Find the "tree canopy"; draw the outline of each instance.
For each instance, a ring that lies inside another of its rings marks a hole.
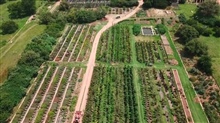
[[[166,29],[164,25],[163,24],[160,24],[156,25],[156,27],[159,33],[161,34],[165,34],[166,33]]]
[[[199,58],[201,59],[198,60],[197,67],[202,71],[209,75],[213,74],[212,73],[212,65],[210,56],[206,55],[203,56]]]
[[[104,7],[100,7],[98,8],[96,9],[98,10],[84,9],[80,9],[78,10],[74,8],[70,10],[70,12],[68,14],[68,20],[69,22],[78,23],[87,23],[92,22],[96,20],[98,20],[104,17],[105,17],[106,13],[107,13],[107,9]]]
[[[208,53],[208,46],[202,43],[197,39],[194,39],[186,43],[185,47],[184,48],[184,49],[188,55],[194,55],[192,56],[197,55],[195,56],[207,55]]]
[[[185,43],[195,38],[199,37],[199,32],[193,27],[188,25],[184,25],[182,26],[177,30],[176,35],[180,37],[183,42],[184,43]]]
[[[219,15],[220,11],[220,8],[217,2],[213,1],[208,1],[201,3],[198,7],[196,14],[197,16],[204,17],[209,17]]]
[[[141,25],[139,24],[134,24],[132,30],[133,30],[133,34],[136,36],[140,34],[141,30]]]
[[[5,22],[4,21],[0,27],[1,31],[2,29],[2,34],[10,34],[15,32],[18,28],[18,24],[11,20]]]
[[[36,5],[35,7],[36,1],[34,0],[23,0],[19,1],[15,3],[13,3],[8,6],[8,10],[10,14],[10,18],[19,18],[27,16],[34,14],[36,10]]]
[[[138,4],[137,0],[110,0],[110,6],[115,7],[128,7],[137,6]]]

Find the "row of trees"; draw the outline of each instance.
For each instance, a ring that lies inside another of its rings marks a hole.
[[[102,19],[107,13],[107,9],[104,7],[100,7],[95,10],[89,9],[81,9],[77,10],[79,9],[72,8],[68,14],[67,18],[69,22],[76,23],[87,23],[92,22],[96,20]]]
[[[34,38],[30,44],[28,44],[21,56],[21,57],[16,67],[10,71],[7,79],[1,87],[0,90],[1,95],[0,96],[0,123],[7,123],[9,119],[8,119],[11,114],[13,110],[14,106],[16,106],[26,94],[26,90],[27,88],[30,84],[31,79],[37,76],[40,65],[44,62],[48,60],[49,60],[49,55],[52,49],[56,42],[56,37],[60,35],[60,31],[64,29],[65,23],[58,19],[53,22],[49,23],[43,34],[40,35]]]
[[[143,4],[144,8],[152,8],[150,7],[158,8],[162,8],[163,9],[170,5],[171,5],[172,2],[176,2],[176,0],[144,0],[144,6]],[[179,3],[184,3],[187,1],[185,0],[179,0]]]
[[[128,7],[137,6],[138,4],[137,0],[111,0],[110,2],[110,6],[115,7]]]

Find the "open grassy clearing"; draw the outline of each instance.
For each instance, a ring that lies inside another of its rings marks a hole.
[[[219,51],[220,43],[220,38],[217,38],[212,36],[208,37],[201,36],[200,35],[199,40],[208,45],[208,52],[212,59],[213,71],[213,75],[215,79],[216,79],[219,86],[220,86],[220,63],[219,65],[220,61],[220,49]]]
[[[36,36],[40,34],[44,31],[45,27],[44,25],[33,25],[32,24],[33,28],[30,28],[28,32],[21,33],[17,39],[16,37],[16,42],[7,46],[7,49],[4,47],[3,46],[4,50],[1,49],[1,53],[0,66],[0,78],[1,78],[0,82],[2,82],[6,79],[9,69],[13,68],[17,63],[17,62],[19,59],[21,54],[25,48],[28,43],[30,43],[31,39],[32,39]],[[3,56],[2,57],[3,53],[9,48],[11,49]],[[12,45],[14,46],[11,46]]]
[[[176,11],[179,16],[180,13],[184,13],[184,14],[188,20],[196,11],[197,6],[194,4],[189,4],[185,3],[187,4],[179,4],[179,9],[177,10]]]

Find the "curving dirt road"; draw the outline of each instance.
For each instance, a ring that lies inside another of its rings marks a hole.
[[[139,5],[132,11],[121,16],[121,18],[117,19],[116,19],[110,15],[107,15],[106,18],[108,19],[108,23],[98,32],[94,40],[93,46],[92,49],[89,60],[87,66],[86,72],[83,79],[81,88],[80,93],[78,97],[77,104],[76,102],[75,112],[78,111],[79,111],[83,112],[80,114],[85,114],[84,113],[86,106],[88,95],[90,85],[92,77],[93,71],[95,64],[96,54],[99,41],[100,37],[101,37],[102,33],[111,27],[115,24],[117,24],[117,23],[127,19],[134,15],[135,13],[139,11],[140,8],[143,4],[143,0],[139,0]],[[75,113],[73,114],[73,119],[72,123],[75,119]],[[82,119],[83,115],[82,115],[80,121],[81,123],[82,121]]]

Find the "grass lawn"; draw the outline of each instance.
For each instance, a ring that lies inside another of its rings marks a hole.
[[[45,27],[44,25],[30,24],[32,27],[29,31],[25,31],[19,35],[19,36],[16,40],[15,44],[12,43],[12,44],[8,45],[8,49],[9,47],[10,49],[3,57],[2,54],[1,54],[0,65],[0,78],[1,78],[0,82],[2,82],[6,79],[7,75],[9,69],[15,66],[21,55],[21,54],[25,48],[27,44],[31,41],[31,39],[40,34],[44,31]],[[1,50],[1,53],[2,53],[5,52]],[[13,44],[13,46],[11,45]]]
[[[213,75],[216,80],[217,80],[217,84],[220,86],[220,63],[219,65],[220,61],[220,49],[219,51],[220,45],[220,38],[217,38],[212,36],[208,37],[200,36],[199,40],[203,42],[208,45],[209,49],[208,48],[208,52],[212,59],[213,69]]]
[[[179,4],[179,10],[176,10],[176,12],[179,16],[180,13],[182,13],[187,17],[185,18],[189,19],[189,17],[193,15],[195,13],[196,9],[197,8],[195,4]]]

